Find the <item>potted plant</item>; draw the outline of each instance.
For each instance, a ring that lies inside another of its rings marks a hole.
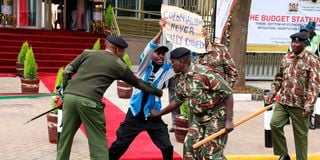
[[[100,38],[98,38],[94,44],[92,50],[100,50]]]
[[[56,109],[51,112],[47,114],[48,133],[49,141],[50,143],[54,143],[56,144],[58,140],[58,128],[57,130],[58,122],[58,109]],[[52,108],[62,107],[60,106],[62,105],[61,101],[58,88],[60,89],[62,87],[63,71],[63,67],[59,68],[59,69],[57,73],[54,89],[53,93],[54,93],[58,96],[52,96],[51,99],[51,104]]]
[[[174,133],[175,133],[175,137],[178,143],[183,143],[186,135],[188,131],[189,126],[188,119],[189,114],[189,110],[187,102],[184,102],[180,107],[180,114],[176,115],[175,119],[175,123],[176,127]]]
[[[21,80],[21,87],[22,93],[38,93],[39,91],[39,79],[37,73],[37,63],[36,63],[32,48],[31,46],[27,51],[24,63],[24,72],[23,77],[19,80]]]
[[[121,98],[127,99],[131,97],[133,91],[133,87],[125,82],[121,80],[117,80],[117,89],[118,97]],[[131,69],[132,65],[129,55],[126,52],[123,58],[124,62],[127,64],[130,69]]]
[[[112,20],[113,12],[112,7],[110,4],[105,11],[104,16],[104,29],[103,27],[104,33],[105,35],[109,35],[111,32],[111,28]]]
[[[26,55],[27,52],[29,48],[29,45],[27,41],[25,41],[22,45],[19,53],[17,58],[16,67],[17,72],[16,75],[20,77],[23,77],[24,62]]]

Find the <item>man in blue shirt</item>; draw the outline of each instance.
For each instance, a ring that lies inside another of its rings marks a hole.
[[[121,124],[116,133],[117,139],[112,144],[109,150],[109,154],[110,160],[118,160],[123,155],[137,135],[143,131],[147,131],[150,137],[157,147],[161,150],[163,159],[166,160],[173,160],[173,147],[170,141],[170,139],[167,126],[160,117],[150,117],[150,110],[152,109],[160,111],[161,107],[161,102],[160,97],[158,97],[153,94],[149,94],[138,89],[135,89],[130,101],[130,106],[125,119]],[[160,30],[156,36],[150,41],[140,56],[138,64],[138,69],[137,76],[154,87],[161,89],[168,86],[169,79],[174,76],[174,71],[165,56],[169,49],[165,46],[158,46],[158,43],[162,34],[162,30]],[[164,21],[160,19],[160,26],[164,26]]]

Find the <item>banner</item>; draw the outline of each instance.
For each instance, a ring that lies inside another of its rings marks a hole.
[[[190,12],[178,7],[165,5],[166,4],[162,4],[161,9],[161,17],[165,19],[166,19],[166,24],[164,28],[163,29],[163,34],[166,38],[166,39],[172,43],[173,47],[173,48],[184,47],[189,49],[194,52],[203,53],[205,52],[205,44],[203,35],[202,30],[204,23],[201,16],[198,15]]]
[[[306,25],[310,21],[316,21],[316,31],[319,35],[320,31],[320,3],[314,3],[309,0],[252,0],[248,27],[247,48],[247,52],[260,52],[281,53],[285,53],[287,50],[291,42],[290,35],[300,31],[300,25]]]
[[[216,41],[221,42],[221,40],[225,31],[227,22],[232,10],[234,6],[237,1],[238,0],[217,0],[216,20],[215,29],[215,37]]]

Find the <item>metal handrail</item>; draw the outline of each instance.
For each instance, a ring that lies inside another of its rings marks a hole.
[[[112,16],[111,31],[111,35],[113,32],[113,35],[120,36],[121,35],[117,21],[117,20],[114,13],[114,7],[112,10]]]
[[[159,16],[161,16],[160,12],[155,11],[151,11],[137,10],[128,9],[120,8],[114,8],[116,7],[112,8],[115,10],[124,11],[132,12],[141,13],[152,15]]]

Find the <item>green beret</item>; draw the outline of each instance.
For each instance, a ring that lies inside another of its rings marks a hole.
[[[191,51],[189,49],[182,47],[178,47],[180,48],[177,48],[172,51],[171,50],[170,58],[173,59],[179,59],[186,56],[191,56]]]
[[[123,38],[112,35],[108,35],[106,38],[106,40],[107,40],[111,43],[118,47],[123,49],[128,47],[128,44],[127,43]]]

